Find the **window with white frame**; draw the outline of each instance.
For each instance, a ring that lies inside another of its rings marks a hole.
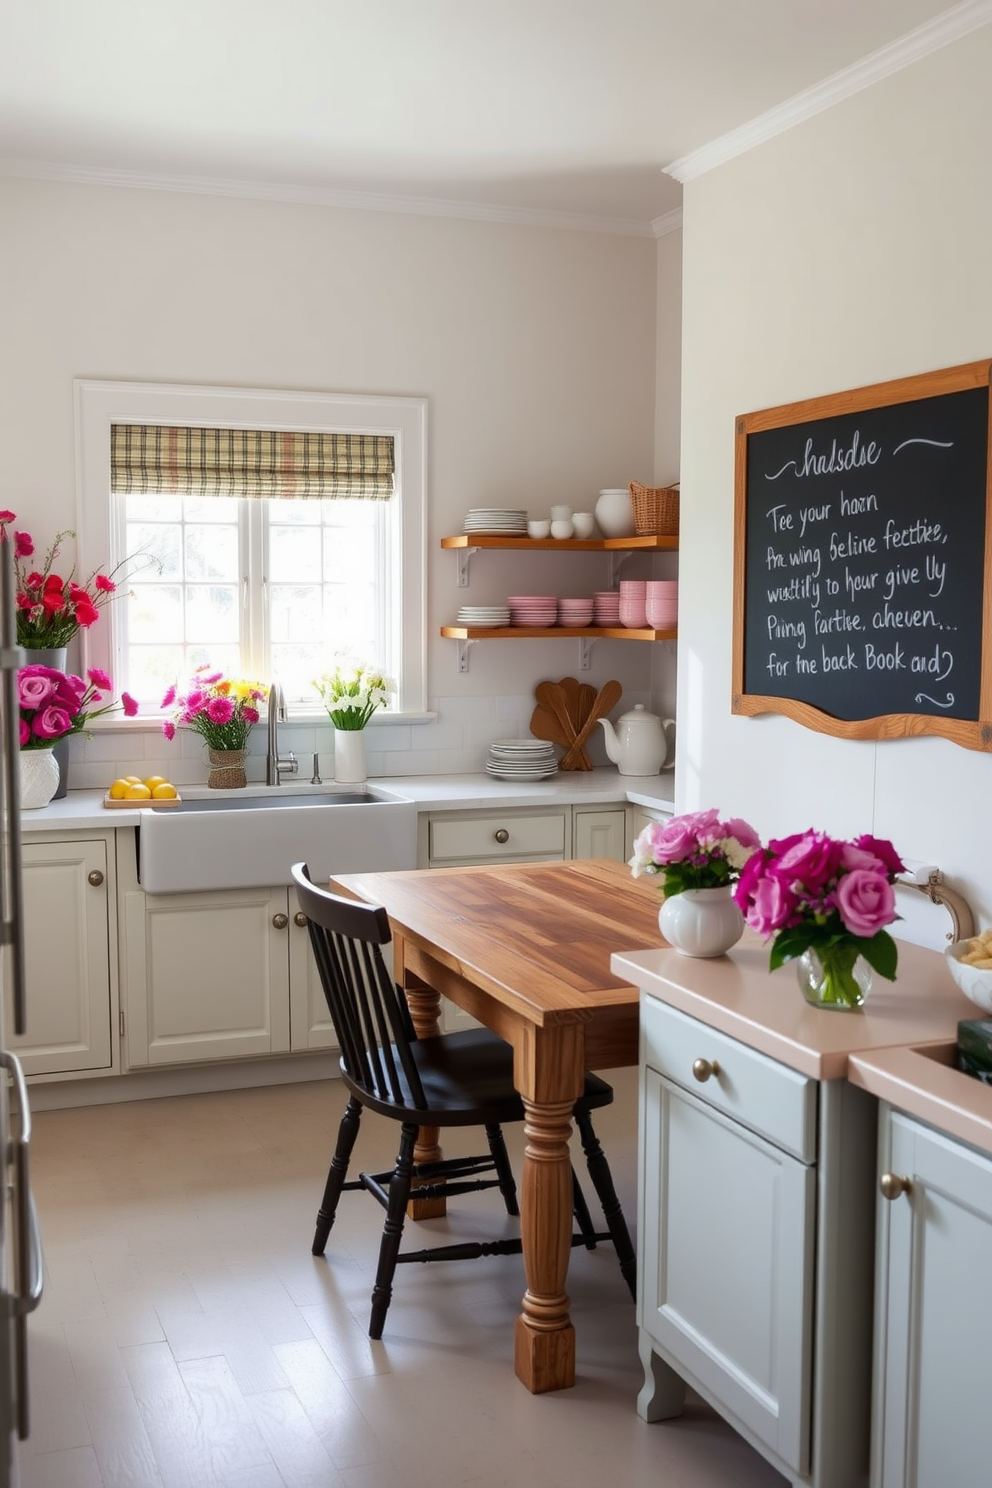
[[[85,633],[86,665],[101,664],[140,701],[142,714],[155,714],[167,687],[204,662],[266,683],[278,677],[291,709],[320,712],[311,681],[344,653],[374,663],[396,681],[393,711],[419,713],[426,707],[424,603],[425,401],[417,399],[83,382],[76,385],[80,517],[78,527],[81,571],[128,560],[127,597],[103,610],[112,625]]]

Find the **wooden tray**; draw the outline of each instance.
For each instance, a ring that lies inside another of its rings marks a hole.
[[[125,799],[120,800],[112,799],[109,794],[104,796],[103,807],[110,809],[127,808],[131,809],[149,807],[157,809],[174,807],[183,803],[180,794],[174,798],[129,800]]]

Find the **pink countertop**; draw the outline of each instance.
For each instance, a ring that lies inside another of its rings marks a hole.
[[[992,1154],[992,1088],[952,1067],[958,1020],[983,1017],[982,1011],[962,995],[951,980],[940,953],[907,943],[900,943],[898,977],[893,984],[876,975],[865,1007],[857,1012],[815,1009],[804,1003],[793,966],[768,973],[768,947],[750,930],[726,956],[710,959],[688,958],[669,948],[613,954],[611,968],[642,991],[806,1075],[819,1079],[848,1078],[874,1095]]]

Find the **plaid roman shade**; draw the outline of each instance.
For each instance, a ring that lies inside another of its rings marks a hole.
[[[316,499],[341,498],[390,499],[394,488],[394,442],[392,436],[367,434],[168,427],[156,425],[113,424],[111,428],[111,491],[122,494],[178,494],[188,496]]]

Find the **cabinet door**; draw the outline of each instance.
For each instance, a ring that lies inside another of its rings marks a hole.
[[[293,1051],[339,1048],[339,1043],[320,980],[310,944],[305,915],[297,909],[293,909],[289,938],[290,962],[290,1029],[291,1047]],[[290,890],[290,904],[295,902],[295,890]]]
[[[625,849],[625,858],[629,859],[633,853],[633,844],[640,832],[650,823],[658,821],[662,822],[670,819],[672,813],[653,808],[648,808],[632,803],[627,809],[627,839]]]
[[[126,960],[125,1021],[129,1062],[133,1066],[190,1063],[287,1052],[289,1048],[289,925],[287,889],[265,889],[154,895],[138,892],[125,895]]]
[[[26,1035],[18,1037],[11,1032],[8,1043],[28,1075],[107,1069],[112,1067],[112,1015],[107,844],[101,840],[72,840],[56,843],[26,843],[22,850],[27,999]],[[6,1028],[14,1029],[7,992]]]
[[[992,1293],[988,1282],[992,1243],[992,1160],[898,1113],[883,1116],[881,1147],[883,1168],[910,1181],[911,1189],[891,1201],[878,1199],[879,1274],[876,1295],[875,1397],[872,1488],[988,1483],[989,1479],[989,1344],[992,1337]]]
[[[620,862],[625,861],[625,808],[618,809],[582,810],[576,809],[573,813],[573,855],[574,859],[605,858]]]
[[[658,1346],[663,1359],[725,1414],[751,1432],[796,1473],[808,1470],[811,1405],[811,1332],[814,1235],[815,1171],[649,1068],[644,1073],[641,1172],[643,1212],[638,1314],[640,1326]]]

